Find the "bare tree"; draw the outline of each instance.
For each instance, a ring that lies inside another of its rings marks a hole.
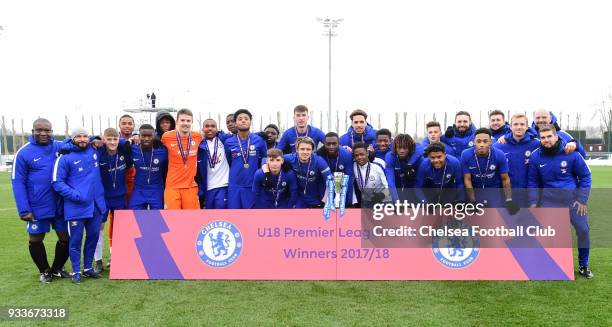
[[[600,113],[600,127],[604,141],[607,147],[607,151],[610,152],[610,148],[612,129],[612,92],[608,96],[610,102],[606,103],[606,101],[602,101],[602,106],[599,111]]]

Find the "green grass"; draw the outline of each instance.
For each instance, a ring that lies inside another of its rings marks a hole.
[[[599,247],[592,250],[591,261],[596,276],[592,281],[581,278],[570,282],[528,281],[494,282],[484,281],[182,281],[133,281],[87,280],[77,287],[68,280],[59,280],[47,285],[38,283],[38,274],[27,252],[27,237],[23,223],[17,218],[8,173],[0,173],[0,216],[3,220],[1,238],[0,306],[66,306],[69,310],[69,320],[61,325],[167,325],[174,326],[195,325],[471,325],[612,325],[612,312],[609,299],[612,292],[612,249]],[[612,187],[612,168],[594,167],[594,187]],[[592,220],[606,222],[610,216],[602,217],[596,212],[591,212]],[[49,249],[55,241],[55,235],[49,234],[46,243]],[[51,325],[51,322],[36,322],[41,325]]]

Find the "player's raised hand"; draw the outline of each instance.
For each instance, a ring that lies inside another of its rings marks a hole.
[[[575,151],[577,147],[576,142],[574,141],[570,142],[568,142],[564,148],[566,154],[569,154]]]
[[[373,145],[370,144],[367,149],[369,154],[371,155],[375,155],[375,150],[373,146]]]
[[[91,145],[95,148],[97,149],[102,147],[104,144],[102,140],[99,139],[95,139],[91,141]]]
[[[135,135],[131,137],[130,137],[129,141],[130,143],[135,145],[139,145],[140,141],[139,135]]]

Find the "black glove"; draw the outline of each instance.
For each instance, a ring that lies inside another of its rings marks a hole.
[[[446,130],[444,135],[448,138],[452,138],[454,135],[454,131],[452,126],[448,126]]]
[[[372,196],[372,203],[371,205],[378,203],[382,203],[383,202],[385,198],[385,194],[382,192],[374,192]]]
[[[416,170],[414,165],[410,164],[409,164],[405,166],[404,171],[407,180],[411,180],[415,178],[416,176]]]
[[[267,141],[268,140],[268,136],[267,133],[266,133],[262,131],[262,132],[257,133],[257,135],[261,137],[264,141]]]
[[[266,172],[264,175],[264,183],[263,181],[264,188],[269,189],[274,188],[274,186],[272,178],[272,173],[270,172]]]
[[[510,215],[514,215],[518,212],[520,211],[520,206],[515,202],[511,199],[507,199],[505,203],[505,206]]]

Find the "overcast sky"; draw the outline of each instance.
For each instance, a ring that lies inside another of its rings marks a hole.
[[[280,110],[288,112],[297,104],[305,104],[315,111],[327,109],[328,42],[316,17],[343,17],[333,42],[333,105],[342,111],[363,108],[372,112],[453,112],[459,109],[478,110],[492,109],[531,111],[540,106],[565,112],[597,109],[612,88],[612,3],[608,1],[316,1],[100,1],[3,1],[0,5],[0,109],[6,116],[37,115],[61,117],[65,114],[95,113],[116,114],[127,106],[132,106],[148,92],[155,91],[160,102],[203,112],[229,112],[244,106],[260,114]]]

